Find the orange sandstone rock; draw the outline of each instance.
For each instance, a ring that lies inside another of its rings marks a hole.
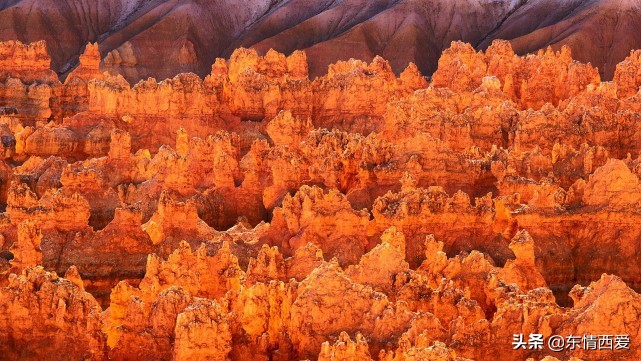
[[[618,68],[615,82],[601,82],[595,68],[574,61],[566,48],[518,57],[507,42],[495,42],[484,53],[458,42],[444,53],[430,84],[412,64],[397,78],[389,63],[378,56],[368,63],[356,59],[333,64],[327,74],[310,81],[306,55],[238,49],[229,61],[217,59],[206,79],[186,73],[164,81],[149,79],[132,86],[122,77],[100,72],[100,50],[90,43],[63,84],[50,70],[44,44],[0,43],[0,353],[10,359],[33,359],[286,360],[467,360],[580,358],[602,360],[637,358],[641,249],[639,245],[640,108],[635,52]],[[630,334],[632,350],[611,352],[514,350],[510,342],[514,334]],[[135,73],[132,43],[109,52],[102,67]],[[193,60],[193,45],[185,43],[177,59],[186,64]]]
[[[274,210],[274,217],[270,231],[275,233],[274,237],[282,242],[280,246],[282,250],[291,252],[309,243],[315,243],[328,257],[337,257],[340,263],[351,264],[356,263],[365,252],[368,243],[366,227],[368,222],[367,212],[353,210],[344,195],[336,191],[324,192],[321,188],[303,186],[293,197],[288,195],[283,200],[283,207]]]
[[[35,360],[52,357],[60,359],[77,359],[89,357],[100,360],[105,359],[104,348],[105,337],[101,330],[100,307],[94,298],[71,281],[59,277],[54,273],[49,273],[39,266],[25,269],[18,275],[10,273],[7,285],[0,288],[0,309],[2,310],[0,326],[0,337],[5,341],[0,343],[0,351],[5,359],[19,359],[25,357]]]
[[[622,99],[636,95],[641,84],[640,63],[641,65],[641,52],[637,50],[635,51],[631,51],[630,55],[623,61],[617,65],[614,75],[614,81],[617,85],[617,95]]]
[[[347,333],[343,332],[340,335],[338,340],[332,345],[327,342],[323,343],[321,351],[318,357],[318,361],[336,361],[359,360],[367,361],[372,359],[369,352],[366,340],[364,338],[361,334],[357,334],[354,342]]]
[[[556,105],[561,101],[576,95],[586,89],[589,84],[595,85],[600,82],[600,77],[597,69],[572,60],[570,47],[563,47],[560,52],[555,52],[550,48],[540,51],[535,55],[530,55],[523,57],[516,57],[508,42],[502,41],[494,41],[486,51],[477,54],[471,46],[458,42],[454,42],[451,48],[445,51],[439,62],[439,67],[433,76],[433,85],[439,87],[448,87],[457,92],[472,90],[479,86],[484,76],[495,76],[500,80],[503,91],[524,109],[531,108],[538,109],[548,102]]]
[[[228,317],[223,308],[214,301],[204,300],[195,301],[177,316],[175,334],[175,339],[173,359],[178,360],[226,360],[231,348],[232,337]]]

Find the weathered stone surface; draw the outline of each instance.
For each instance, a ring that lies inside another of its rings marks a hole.
[[[4,358],[9,360],[54,358],[62,360],[75,360],[90,357],[94,359],[104,359],[105,335],[101,332],[100,308],[95,299],[71,281],[46,271],[42,267],[24,268],[20,275],[12,274],[8,275],[8,285],[0,287],[0,340],[0,350]]]
[[[341,61],[331,66],[328,73],[310,81],[306,53],[284,54],[238,49],[229,60],[217,59],[205,79],[186,73],[161,82],[152,79],[130,86],[122,77],[100,72],[100,45],[89,44],[63,84],[49,71],[50,60],[42,44],[0,43],[0,100],[10,106],[0,116],[0,354],[11,360],[69,359],[248,360],[492,360],[589,359],[601,360],[638,359],[641,276],[641,185],[641,129],[636,52],[619,67],[614,82],[601,82],[596,68],[573,61],[567,48],[518,57],[507,42],[496,42],[481,53],[460,42],[443,54],[440,66],[430,83],[411,65],[398,77],[385,59]],[[515,350],[510,343],[515,333],[552,335],[613,334],[630,335],[631,351]],[[107,55],[108,68],[135,62],[127,44]],[[179,61],[190,62],[194,50],[186,43]]]

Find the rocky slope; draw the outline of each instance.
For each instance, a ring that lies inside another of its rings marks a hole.
[[[78,65],[78,58],[87,42],[99,42],[102,69],[121,74],[132,83],[149,77],[168,78],[182,72],[193,72],[204,77],[216,57],[229,58],[237,47],[253,47],[263,55],[271,48],[286,54],[305,49],[310,59],[310,73],[312,77],[325,75],[329,64],[352,58],[370,61],[377,55],[387,58],[396,74],[400,74],[411,61],[425,74],[429,75],[436,70],[440,55],[455,39],[468,42],[478,49],[486,49],[494,39],[509,39],[518,55],[533,52],[551,45],[556,51],[566,44],[572,49],[576,59],[596,65],[605,79],[612,79],[616,65],[628,55],[631,49],[641,48],[641,38],[636,30],[641,26],[641,4],[636,0],[390,0],[254,0],[240,4],[232,0],[207,1],[201,0],[63,0],[59,1],[1,0],[0,8],[0,40],[19,40],[26,43],[45,40],[52,57],[52,68],[64,77]]]
[[[216,59],[205,78],[186,73],[161,81],[152,78],[131,86],[122,76],[100,72],[99,45],[85,44],[79,64],[62,83],[50,68],[53,63],[43,43],[0,42],[0,352],[3,359],[120,360],[496,360],[497,355],[506,360],[628,360],[641,358],[639,312],[641,308],[641,245],[640,117],[641,53],[634,52],[616,67],[613,82],[603,82],[596,67],[573,60],[569,47],[518,57],[508,42],[498,40],[480,53],[471,45],[455,42],[442,54],[430,83],[412,63],[397,76],[385,59],[343,61],[330,65],[326,74],[311,80],[307,55],[237,49],[228,60]],[[513,335],[628,335],[631,350],[591,351],[580,347],[559,352],[543,349],[513,349]]]

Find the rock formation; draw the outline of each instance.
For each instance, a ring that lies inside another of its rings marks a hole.
[[[100,52],[107,52],[110,71],[137,62],[139,41],[110,50],[104,43],[86,45],[78,65],[61,82],[49,67],[54,63],[43,44],[0,43],[0,318],[0,358],[11,360],[108,360],[438,360],[632,360],[641,358],[638,310],[641,306],[641,212],[641,153],[639,96],[641,57],[635,51],[616,68],[615,82],[603,82],[596,67],[573,60],[569,47],[519,57],[508,42],[497,41],[478,53],[471,45],[455,42],[443,55],[430,82],[411,64],[397,77],[393,65],[380,57],[336,62],[326,73],[311,80],[307,54],[237,49],[228,60],[212,59],[205,78],[186,72],[165,80],[148,79],[131,86],[123,76],[101,71]],[[514,348],[515,336],[532,334],[580,341],[580,346],[555,352],[548,347]],[[196,44],[183,42],[176,61],[195,65]],[[604,335],[612,335],[612,350],[587,350]],[[270,17],[283,9],[275,4]],[[146,11],[158,4],[141,5]]]
[[[379,55],[391,60],[391,69],[398,75],[412,62],[426,75],[436,71],[441,52],[449,47],[451,42],[459,40],[472,44],[479,50],[485,49],[496,39],[508,39],[518,54],[534,53],[549,46],[558,51],[564,46],[570,46],[579,60],[597,67],[606,79],[612,79],[616,67],[632,50],[641,47],[641,40],[633,35],[641,23],[639,4],[632,0],[547,0],[543,1],[433,0],[402,2],[386,0],[346,0],[338,2],[286,0],[276,1],[254,0],[242,6],[232,0],[205,2],[193,0],[178,4],[161,0],[108,0],[97,3],[89,0],[32,2],[25,0],[12,0],[0,4],[0,41],[19,40],[26,42],[45,41],[52,56],[51,63],[57,73],[67,76],[84,61],[78,59],[87,43],[99,43],[101,60],[100,67],[134,82],[152,77],[160,79],[169,78],[181,72],[192,72],[205,77],[216,57],[229,58],[237,47],[255,48],[262,56],[272,49],[288,55],[304,49],[311,62],[306,68],[314,77],[325,74],[330,64],[355,58],[369,62]],[[287,65],[295,66],[296,60]]]

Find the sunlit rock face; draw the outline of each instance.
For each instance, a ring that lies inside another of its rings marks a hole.
[[[62,82],[50,68],[53,62],[43,43],[0,42],[0,358],[11,360],[364,360],[497,360],[613,360],[640,360],[641,269],[641,207],[640,55],[635,51],[617,67],[613,82],[603,82],[597,67],[574,60],[569,46],[518,57],[509,42],[495,41],[484,52],[457,41],[443,53],[433,77],[428,80],[413,63],[396,76],[393,65],[381,57],[336,62],[323,74],[311,80],[309,54],[237,49],[228,60],[213,60],[204,78],[185,72],[164,80],[148,79],[132,85],[121,75],[100,71],[100,45],[86,44],[76,66]],[[632,349],[593,352],[583,349],[513,349],[513,335],[628,335]],[[124,47],[111,61],[134,62]],[[186,45],[179,58],[189,63],[192,50]]]

